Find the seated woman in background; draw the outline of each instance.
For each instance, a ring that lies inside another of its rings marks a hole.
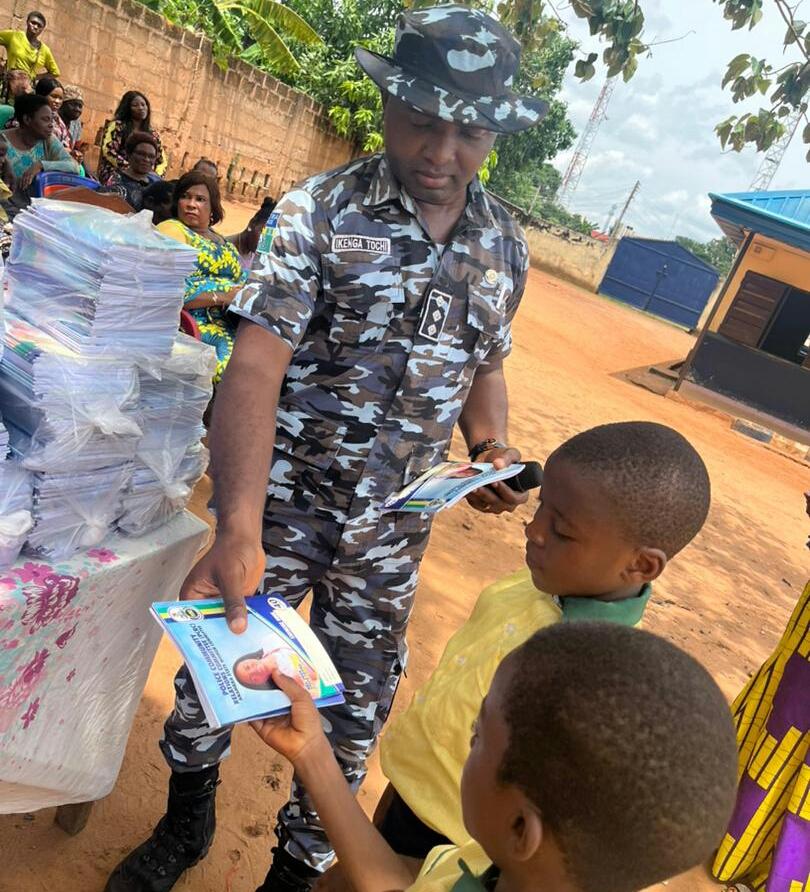
[[[104,190],[119,193],[137,212],[144,208],[143,198],[144,189],[161,179],[154,171],[158,155],[158,145],[151,133],[137,131],[128,138],[125,149],[127,159],[126,166],[112,174]]]
[[[19,124],[19,128],[3,131],[2,136],[8,145],[7,154],[10,169],[15,179],[16,191],[26,192],[36,175],[43,171],[57,170],[78,174],[79,166],[53,134],[54,116],[47,99],[33,94],[24,94],[15,100],[15,116]]]
[[[129,136],[136,132],[146,132],[151,134],[156,141],[158,151],[155,172],[162,176],[167,167],[167,159],[158,134],[151,126],[151,108],[147,98],[142,93],[135,91],[128,91],[122,98],[115,112],[114,119],[107,124],[103,133],[98,173],[98,179],[104,186],[108,183],[113,173],[125,166],[127,160],[125,152],[125,147]]]
[[[34,90],[35,94],[46,98],[53,113],[54,126],[53,134],[65,148],[70,153],[72,145],[69,130],[59,113],[64,100],[64,92],[61,83],[53,77],[45,76],[37,81]]]
[[[227,308],[247,278],[235,246],[211,228],[223,220],[223,212],[217,182],[198,171],[190,171],[179,179],[175,187],[173,203],[173,218],[158,225],[158,230],[168,236],[192,246],[198,251],[196,272],[187,279],[184,300],[185,309],[190,311],[198,325],[202,341],[215,347],[217,354],[217,365],[213,383],[219,383],[230,358],[233,348],[237,319],[228,317]]]
[[[32,92],[33,88],[31,81],[26,72],[19,69],[10,69],[5,74],[3,86],[3,103],[0,107],[0,129],[4,128],[14,117],[14,109],[13,104],[17,96]]]

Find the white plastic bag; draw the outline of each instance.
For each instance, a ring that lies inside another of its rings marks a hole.
[[[1,461],[0,466],[0,568],[8,567],[16,560],[27,536],[33,525],[32,510],[32,475],[12,461]]]

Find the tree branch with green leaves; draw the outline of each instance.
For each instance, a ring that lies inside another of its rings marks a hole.
[[[784,0],[769,0],[777,9],[785,24],[784,49],[797,57],[777,69],[766,60],[747,53],[741,53],[729,62],[721,85],[730,90],[734,104],[756,96],[767,96],[769,105],[758,110],[730,116],[714,128],[724,149],[728,147],[738,152],[751,143],[760,151],[764,151],[782,138],[798,113],[806,122],[802,132],[804,144],[810,144],[810,123],[807,117],[808,102],[807,95],[810,90],[810,30],[807,22],[795,18],[796,7],[792,7]],[[732,30],[755,27],[763,16],[763,0],[713,0],[723,7],[724,17],[732,23]],[[810,150],[806,157],[810,162]]]

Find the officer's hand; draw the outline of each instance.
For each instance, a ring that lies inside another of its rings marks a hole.
[[[259,541],[223,532],[218,533],[212,547],[190,571],[181,588],[180,598],[184,600],[211,598],[222,598],[225,604],[226,617],[231,631],[237,634],[244,632],[247,626],[247,613],[244,598],[256,593],[265,568],[265,556]]]
[[[502,480],[475,490],[466,497],[469,504],[477,510],[485,513],[496,514],[514,511],[518,506],[527,502],[529,493],[520,493],[510,489]],[[516,448],[494,448],[479,455],[475,461],[491,462],[495,468],[501,469],[520,461],[520,453]]]
[[[291,762],[294,766],[306,758],[316,759],[326,753],[331,753],[331,748],[325,735],[319,714],[309,693],[299,684],[276,668],[271,673],[272,681],[287,695],[291,702],[291,710],[288,715],[250,722],[252,726],[264,743],[271,747]]]

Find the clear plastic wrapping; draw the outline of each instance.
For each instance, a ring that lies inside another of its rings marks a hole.
[[[45,555],[51,559],[65,559],[81,550],[96,546],[113,531],[116,522],[123,510],[123,494],[131,479],[133,466],[129,464],[85,472],[68,474],[38,473],[34,475],[33,528],[27,537],[26,550]]]
[[[8,567],[17,559],[27,535],[33,526],[32,509],[32,475],[14,461],[1,461],[0,466],[0,568]]]
[[[22,459],[28,469],[43,471],[85,470],[124,462],[133,459],[137,442],[142,433],[139,421],[139,377],[132,363],[122,360],[83,358],[38,329],[13,314],[8,315],[5,338],[6,350],[0,363],[0,403],[9,422],[31,437],[30,450]]]
[[[17,215],[8,263],[9,309],[53,335],[59,342],[86,355],[119,355],[124,351],[133,359],[166,359],[172,351],[187,277],[196,269],[197,250],[161,235],[152,226],[149,212],[125,216],[99,207],[49,200],[34,200],[30,208]]]
[[[178,332],[169,358],[161,364],[161,371],[165,374],[195,384],[212,392],[212,382],[216,367],[217,359],[215,349],[211,346],[188,336],[182,332]]]
[[[130,484],[123,498],[123,512],[118,522],[119,529],[128,535],[139,536],[156,529],[187,506],[195,485],[204,473],[208,465],[209,455],[205,447],[199,445],[187,452],[170,478],[156,474],[151,468],[136,461]]]
[[[212,378],[217,358],[214,349],[179,333],[169,359],[148,370],[140,369],[140,412],[143,434],[138,442],[132,479],[124,498],[124,511],[118,523],[119,529],[130,535],[140,535],[156,527],[186,506],[195,484],[205,471],[208,463],[208,451],[199,443],[205,432],[202,419],[212,394]]]
[[[184,507],[207,464],[207,452],[200,443],[216,360],[214,349],[178,333],[177,328],[186,278],[196,269],[197,251],[164,236],[152,228],[150,214],[124,216],[99,208],[73,203],[35,200],[30,208],[17,216],[7,270],[9,319],[0,366],[0,406],[5,414],[12,453],[33,476],[33,494],[29,506],[33,527],[27,531],[26,550],[58,561],[101,542],[120,520],[121,528],[139,535],[162,524]]]

